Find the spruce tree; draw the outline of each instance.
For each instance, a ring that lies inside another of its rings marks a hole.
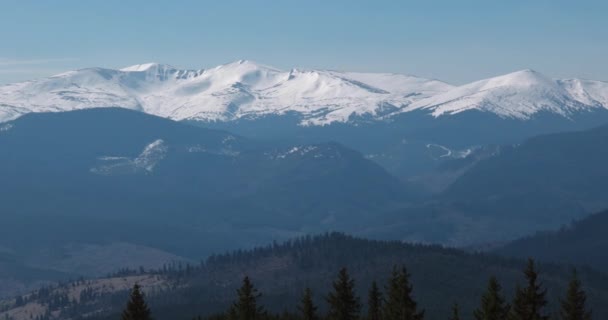
[[[141,291],[141,287],[137,284],[135,284],[131,292],[129,300],[126,307],[123,311],[121,317],[122,320],[147,320],[151,319],[151,313],[145,301],[143,293]]]
[[[375,281],[373,281],[368,295],[368,315],[367,320],[380,320],[381,318],[382,295]]]
[[[404,266],[399,270],[394,266],[387,290],[387,298],[383,310],[383,315],[385,320],[419,320],[424,319],[424,310],[420,311],[417,310],[417,305],[412,296],[413,289],[408,278],[411,277]]]
[[[525,288],[517,287],[509,318],[511,320],[549,320],[548,316],[543,314],[543,308],[547,305],[546,294],[546,290],[542,288],[542,284],[538,281],[538,274],[535,269],[535,265],[533,260],[529,258],[527,266],[524,271],[527,282],[527,286]]]
[[[583,291],[582,286],[576,271],[574,269],[572,278],[569,284],[565,299],[561,300],[560,317],[561,320],[591,320],[591,311],[588,311],[586,307],[586,293]]]
[[[301,320],[318,320],[317,311],[317,307],[314,305],[312,297],[312,292],[310,288],[306,288],[302,297],[302,299],[298,308],[301,314]]]
[[[505,300],[501,293],[502,289],[496,277],[491,277],[488,282],[487,290],[486,291],[481,298],[481,304],[479,308],[473,312],[476,320],[503,320],[507,319],[509,306],[505,302]]]
[[[249,277],[245,276],[241,287],[237,291],[237,301],[233,305],[229,313],[231,320],[259,320],[265,313],[264,309],[260,306],[258,306],[257,301],[261,295],[252,283]]]
[[[359,317],[361,306],[359,299],[356,295],[355,290],[355,282],[349,275],[346,268],[342,268],[338,275],[338,279],[333,284],[333,291],[328,295],[327,300],[329,307],[328,320],[357,320]]]
[[[450,319],[451,320],[460,320],[460,309],[458,304],[456,303],[454,303],[452,307],[452,315]]]

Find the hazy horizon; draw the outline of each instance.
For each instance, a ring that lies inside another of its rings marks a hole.
[[[608,23],[602,16],[608,10],[608,4],[598,1],[575,3],[560,1],[511,1],[507,3],[487,3],[482,1],[405,3],[399,1],[365,2],[337,2],[283,3],[270,6],[239,1],[212,4],[186,1],[177,4],[109,1],[101,3],[81,3],[77,1],[65,1],[49,3],[28,3],[12,1],[5,4],[0,17],[0,35],[4,40],[0,45],[0,83],[8,83],[49,76],[66,71],[89,67],[119,68],[139,63],[158,62],[189,69],[206,68],[241,59],[246,59],[283,69],[297,68],[400,73],[442,80],[456,85],[528,68],[536,70],[554,78],[581,78],[608,81],[608,67],[603,61],[608,52],[608,41],[603,41]]]

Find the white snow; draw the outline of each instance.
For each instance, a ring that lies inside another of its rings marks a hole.
[[[474,146],[466,149],[460,150],[453,150],[449,148],[442,145],[436,144],[431,144],[426,144],[426,148],[430,150],[434,149],[438,149],[445,152],[437,157],[440,158],[464,159],[466,158],[473,153],[474,150],[478,148]],[[373,154],[372,157],[374,156]]]
[[[292,113],[298,115],[302,125],[324,125],[334,122],[350,122],[357,116],[380,120],[389,118],[394,115],[415,110],[425,110],[435,116],[450,115],[473,109],[491,112],[503,117],[526,119],[540,111],[549,111],[565,116],[582,109],[608,107],[608,83],[597,81],[573,79],[563,80],[550,79],[535,71],[525,70],[456,87],[440,81],[399,74],[381,73],[359,73],[322,70],[306,70],[294,69],[286,71],[244,60],[207,69],[195,70],[183,70],[167,65],[155,63],[140,64],[120,69],[91,68],[67,72],[48,78],[0,86],[0,122],[9,121],[29,112],[52,112],[103,107],[123,107],[177,120],[226,121]]]
[[[272,153],[268,153],[267,155],[271,160],[285,159],[289,157],[296,156],[303,156],[311,152],[318,150],[318,147],[314,145],[301,145],[299,146],[293,146],[288,149],[280,151],[276,151]],[[319,158],[324,156],[318,153],[314,155],[314,158]]]
[[[153,172],[155,167],[165,158],[168,152],[168,145],[161,139],[157,139],[146,146],[142,152],[136,157],[132,159],[128,157],[118,156],[104,156],[97,159],[103,162],[102,164],[89,170],[94,174],[108,175],[120,173],[123,174],[130,174],[140,172],[145,172],[149,173]]]
[[[48,78],[0,86],[0,121],[7,121],[29,112],[65,111],[101,107],[123,107],[177,120],[191,119],[209,121],[227,121],[247,117],[258,117],[268,115],[282,115],[294,111],[302,116],[302,124],[321,125],[336,121],[345,122],[353,115],[376,115],[389,105],[399,109],[415,100],[448,90],[451,86],[442,82],[402,75],[386,74],[345,73],[333,71],[296,69],[285,71],[244,60],[235,62],[204,70],[180,70],[167,65],[152,63],[136,65],[117,70],[94,68],[71,71]]]
[[[445,154],[440,155],[439,158],[450,157],[452,156],[452,150],[448,148],[441,145],[435,144],[428,144],[426,145],[427,149],[430,149],[434,147],[442,150],[445,151]]]
[[[9,124],[0,125],[0,132],[3,132],[8,131],[13,128],[13,125],[9,123]]]
[[[541,111],[546,111],[567,117],[573,113],[580,110],[599,107],[608,109],[608,84],[601,82],[575,80],[553,80],[535,71],[529,69],[475,82],[454,88],[446,92],[424,99],[415,102],[403,110],[405,112],[420,109],[427,109],[435,116],[454,114],[473,109],[490,112],[508,118],[527,119],[531,116]]]
[[[151,173],[155,167],[166,155],[168,148],[164,141],[162,139],[158,139],[146,146],[143,152],[133,161],[136,167],[141,168]]]

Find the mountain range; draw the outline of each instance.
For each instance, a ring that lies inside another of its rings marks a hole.
[[[608,131],[607,83],[587,80],[552,80],[535,71],[525,70],[460,86],[405,75],[356,73],[318,70],[283,71],[245,60],[205,70],[181,70],[164,65],[144,64],[117,70],[97,68],[78,70],[43,79],[0,86],[0,223],[5,229],[0,235],[0,273],[15,276],[0,279],[1,295],[26,290],[50,280],[102,275],[119,267],[157,267],[169,261],[193,262],[214,252],[256,246],[305,234],[337,230],[371,238],[448,244],[453,246],[500,247],[506,242],[542,230],[555,229],[608,207],[604,194],[607,180],[605,143]],[[31,241],[20,241],[25,233]]]
[[[0,136],[0,210],[0,223],[7,228],[0,236],[6,256],[15,264],[56,273],[94,275],[110,272],[117,266],[157,266],[165,261],[198,259],[214,252],[250,246],[310,233],[337,230],[374,238],[441,243],[456,246],[473,246],[502,243],[537,231],[554,229],[608,206],[601,191],[606,189],[606,151],[602,146],[608,133],[606,126],[584,131],[543,135],[529,139],[519,145],[489,146],[454,155],[422,180],[443,179],[452,181],[432,196],[422,192],[417,184],[400,180],[360,153],[337,143],[283,145],[254,140],[220,130],[213,130],[121,108],[99,108],[61,113],[33,113],[3,124]],[[425,146],[433,158],[453,152],[437,146]],[[21,234],[30,234],[33,241],[19,242]],[[125,252],[110,259],[108,252]]]
[[[68,72],[47,78],[0,86],[0,122],[6,122],[32,112],[53,112],[108,107],[120,107],[213,129],[226,130],[239,135],[289,146],[297,144],[313,144],[334,141],[360,152],[404,181],[421,181],[420,176],[427,175],[446,162],[490,144],[517,144],[534,135],[572,130],[587,129],[608,122],[608,82],[574,79],[554,80],[530,69],[458,86],[440,81],[399,74],[343,72],[327,70],[282,70],[248,61],[242,60],[208,69],[182,70],[166,65],[152,63],[137,65],[120,69],[91,68]],[[452,179],[439,179],[434,185],[424,187],[430,190],[442,190]]]
[[[441,81],[399,74],[343,72],[324,70],[306,70],[294,69],[287,71],[243,60],[208,69],[184,70],[167,65],[152,63],[136,65],[120,69],[91,68],[68,72],[47,78],[0,86],[0,121],[11,120],[30,112],[65,111],[101,107],[122,107],[176,120],[219,121],[223,122],[277,115],[297,114],[301,125],[325,125],[333,123],[357,122],[357,119],[389,120],[398,114],[421,110],[436,117],[455,114],[470,110],[477,110],[494,114],[506,118],[527,119],[544,110],[567,118],[578,112],[608,108],[608,82],[575,79],[553,80],[533,70],[524,70],[459,86],[454,86]]]

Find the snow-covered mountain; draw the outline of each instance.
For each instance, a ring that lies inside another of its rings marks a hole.
[[[321,70],[282,70],[242,60],[208,69],[196,70],[182,70],[166,65],[150,63],[132,66],[118,70],[98,68],[77,70],[42,79],[0,86],[0,121],[8,121],[30,112],[65,111],[101,107],[123,107],[177,120],[230,121],[244,118],[253,119],[270,115],[297,114],[302,125],[323,125],[335,122],[350,122],[362,117],[380,120],[415,110],[423,110],[437,117],[472,110],[488,111],[505,118],[526,119],[540,111],[547,111],[567,117],[577,111],[608,107],[608,82],[573,79],[565,80],[554,80],[532,70],[525,70],[460,86],[453,86],[440,81],[397,74],[356,73]]]
[[[205,70],[179,70],[170,66],[157,64],[141,64],[118,70],[95,68],[72,71],[44,79],[8,85],[0,87],[0,120],[7,121],[29,112],[61,111],[99,107],[123,107],[177,120],[227,121],[247,117],[255,117],[293,112],[302,115],[302,124],[327,124],[335,121],[344,122],[352,115],[368,115],[378,116],[387,109],[391,111],[422,97],[427,97],[449,90],[451,86],[439,81],[395,74],[344,73],[332,71],[310,70],[298,70],[284,71],[247,61],[239,61]]]
[[[527,119],[541,111],[545,111],[567,117],[579,111],[597,108],[608,108],[608,83],[604,82],[575,79],[563,80],[553,80],[535,71],[528,69],[488,79],[478,81],[454,88],[446,92],[424,99],[415,102],[402,110],[405,112],[420,109],[429,110],[435,116],[455,114],[470,110],[478,110],[490,112],[506,118]]]

